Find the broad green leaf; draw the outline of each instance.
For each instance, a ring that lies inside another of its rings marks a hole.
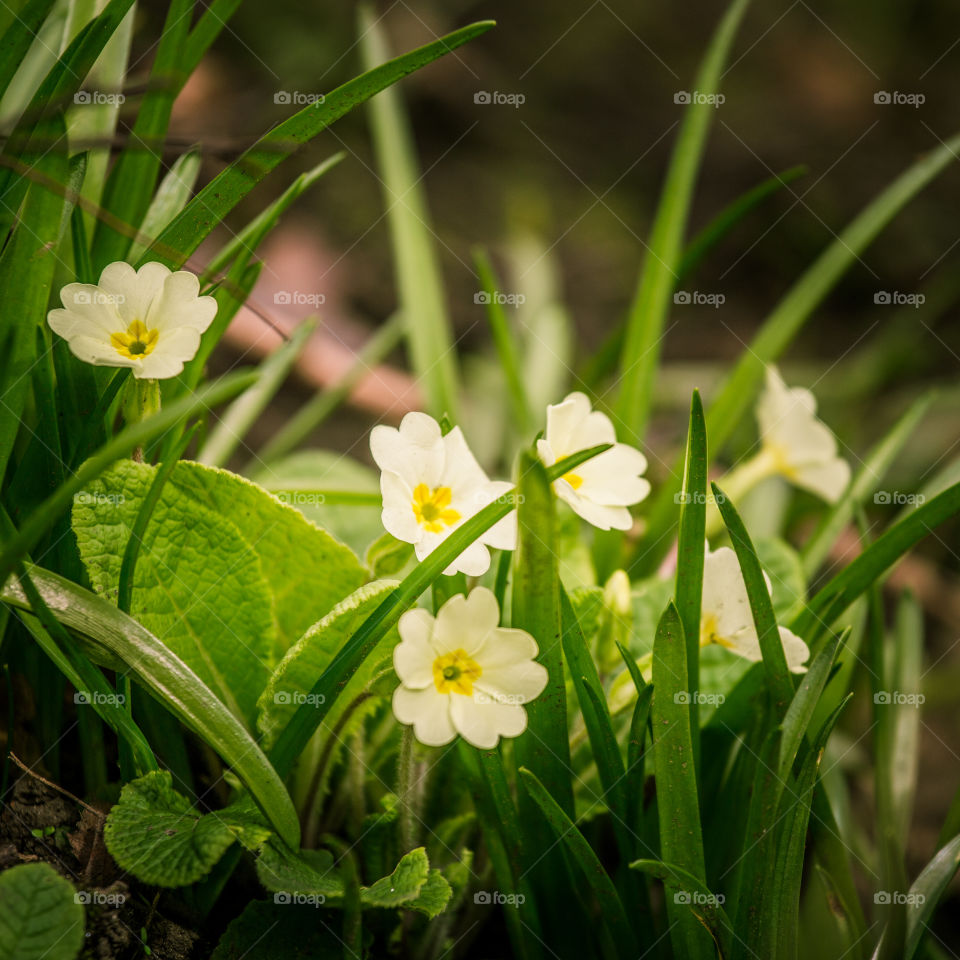
[[[172,268],[180,267],[211,231],[264,177],[288,156],[354,107],[403,77],[487,31],[494,23],[487,21],[465,27],[391,61],[348,82],[325,95],[323,101],[309,105],[274,128],[203,188],[165,230],[140,261],[159,260]]]
[[[271,902],[254,900],[248,902],[242,913],[231,921],[211,955],[209,960],[276,960],[280,956],[286,960],[344,960],[343,947],[338,924],[320,916],[312,902],[296,903],[277,896]]]
[[[686,690],[700,691],[699,675],[701,603],[703,590],[707,489],[708,451],[700,393],[695,390],[692,397],[685,457],[683,488],[681,498],[675,599],[686,642]],[[689,706],[692,730],[699,730],[698,703],[694,699]],[[699,765],[699,737],[693,740],[695,763]]]
[[[534,774],[522,766],[519,772],[526,789],[546,820],[558,841],[562,843],[572,859],[580,869],[589,889],[597,900],[601,918],[622,957],[637,956],[637,943],[619,894],[603,865],[577,826]]]
[[[373,143],[391,237],[400,312],[403,316],[413,371],[425,393],[427,411],[437,417],[448,415],[454,423],[458,418],[458,365],[439,261],[436,236],[432,226],[412,133],[401,96],[395,89],[387,88],[370,100],[369,111]],[[378,68],[389,58],[388,45],[381,26],[369,5],[361,4],[358,15],[359,47],[364,68],[370,72]]]
[[[16,534],[7,540],[0,555],[0,583],[5,583],[13,569],[15,563],[28,553],[69,507],[75,495],[120,457],[128,456],[135,447],[141,446],[198,412],[229,398],[252,382],[253,375],[246,372],[238,372],[222,378],[190,395],[164,407],[159,413],[124,429],[98,450],[45,500],[31,515]]]
[[[172,480],[164,488],[143,538],[133,583],[131,613],[197,673],[231,710],[252,727],[257,698],[266,683],[277,643],[271,595],[258,554],[234,523],[178,488]],[[120,461],[90,484],[74,505],[72,523],[81,555],[94,589],[102,595],[115,598],[124,551],[142,502],[148,494],[156,468],[131,461]]]
[[[401,615],[475,539],[508,514],[516,505],[516,489],[485,507],[464,523],[445,540],[388,595],[351,637],[311,689],[315,705],[303,703],[281,734],[270,755],[276,768],[286,774],[297,756],[306,745],[335,699],[335,692],[346,683],[365,658],[396,623]],[[575,467],[610,448],[610,444],[602,444],[576,453],[556,463],[547,470],[547,479],[551,482]]]
[[[295,853],[275,836],[263,844],[256,862],[257,876],[266,889],[275,892],[321,897],[334,903],[342,897],[344,888],[342,880],[334,868],[333,854],[326,850],[305,850]]]
[[[842,497],[825,513],[814,531],[804,545],[801,556],[804,574],[811,579],[823,563],[844,527],[852,520],[855,506],[864,502],[865,498],[875,491],[905,444],[914,433],[930,406],[933,397],[928,393],[914,402],[880,442],[875,445],[865,459]]]
[[[83,907],[76,898],[73,886],[47,863],[39,862],[14,866],[0,873],[0,954],[7,960],[74,960],[83,948],[85,919]]]
[[[624,442],[638,446],[642,443],[649,413],[665,324],[682,255],[683,241],[696,180],[710,127],[717,111],[711,99],[719,90],[725,64],[748,0],[733,0],[716,29],[693,85],[699,96],[685,111],[658,205],[637,290],[628,317],[620,368],[620,387],[616,408]]]
[[[202,154],[199,148],[194,148],[178,157],[161,181],[144,215],[139,232],[140,236],[133,243],[128,254],[129,261],[136,261],[147,248],[152,241],[183,208],[191,196],[199,174],[202,162]]]
[[[181,460],[171,475],[171,485],[196,501],[211,506],[222,516],[231,517],[244,538],[259,558],[265,579],[271,589],[279,642],[278,651],[281,655],[313,624],[362,583],[366,574],[356,556],[322,529],[305,520],[297,510],[269,495],[259,486],[231,472]]]
[[[782,717],[794,695],[794,688],[789,672],[770,596],[756,552],[748,533],[733,504],[716,484],[712,484],[712,489],[735,550],[744,579],[750,603],[751,611],[762,654],[764,671],[766,675],[772,703],[778,716]]]
[[[100,597],[54,573],[26,563],[26,569],[46,604],[60,622],[80,636],[88,638],[88,655],[96,662],[120,669],[127,668],[176,716],[222,757],[248,789],[282,838],[290,845],[299,845],[299,825],[296,813],[281,780],[256,743],[241,724],[189,668],[143,626]],[[30,605],[18,583],[11,580],[4,587],[1,596],[7,604],[30,611]]]
[[[111,855],[121,868],[151,886],[176,887],[194,883],[205,877],[231,845],[239,839],[248,847],[260,846],[270,835],[270,831],[246,814],[228,808],[204,814],[194,808],[188,799],[174,790],[170,771],[155,771],[124,786],[118,803],[112,807],[104,827],[104,840]]]
[[[829,245],[788,291],[744,351],[733,370],[726,377],[707,411],[707,432],[715,451],[722,449],[756,397],[762,382],[766,365],[776,361],[829,292],[894,216],[929,183],[955,161],[960,147],[960,134],[956,134],[922,157],[872,200]],[[678,485],[669,481],[654,495],[649,514],[649,528],[643,541],[645,553],[634,558],[634,566],[644,570],[655,569],[670,543],[668,533],[674,522],[674,498]],[[658,549],[651,549],[650,544],[662,544]],[[680,476],[679,466],[672,475]]]
[[[724,898],[714,895],[704,883],[688,871],[671,864],[656,860],[643,859],[630,864],[631,869],[639,870],[662,881],[667,892],[676,904],[685,906],[708,931],[713,939],[720,957],[727,957],[730,953],[730,945],[735,935],[731,924],[722,905]]]
[[[795,619],[790,628],[812,645],[826,627],[834,621],[844,610],[913,546],[942,523],[960,511],[960,483],[956,483],[940,494],[922,505],[889,528],[872,544],[843,570],[828,582],[809,602],[806,607]]]
[[[686,662],[687,650],[681,621],[675,605],[671,601],[661,618],[654,643],[652,670],[653,695],[651,708],[653,753],[660,827],[660,846],[663,859],[703,880],[706,875],[699,809],[697,780],[694,762],[692,717],[690,707],[690,691],[686,690],[688,671]],[[677,955],[692,958],[712,956],[712,948],[703,928],[683,905],[667,901],[667,913],[671,923],[671,940]]]
[[[257,382],[236,398],[220,417],[202,445],[197,460],[206,466],[225,467],[243,441],[251,427],[258,421],[288,376],[291,370],[300,357],[316,327],[316,321],[307,318],[294,330],[289,338],[263,360],[258,369],[259,376]]]
[[[555,503],[552,487],[543,464],[530,453],[522,453],[518,465],[518,543],[515,551],[511,627],[529,632],[539,647],[537,659],[549,672],[549,681],[543,693],[527,705],[528,728],[517,744],[518,761],[529,767],[558,801],[569,816],[573,814],[573,803],[562,646],[560,639],[560,587],[557,565]]]
[[[426,881],[415,898],[403,905],[403,909],[412,909],[425,914],[428,918],[433,919],[445,910],[451,899],[453,891],[451,885],[439,869],[431,869]]]

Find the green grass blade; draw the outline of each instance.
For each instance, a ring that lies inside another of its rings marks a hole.
[[[844,635],[838,635],[824,646],[800,681],[795,694],[783,718],[778,768],[781,778],[787,779],[815,711],[824,688],[832,675],[833,665],[839,650],[843,649],[846,630]]]
[[[703,882],[688,871],[674,865],[657,860],[641,859],[629,864],[632,869],[638,870],[663,882],[665,889],[675,902],[686,906],[691,913],[708,931],[713,939],[721,957],[728,957],[734,934],[730,920],[722,906],[722,899],[713,894]]]
[[[777,716],[782,719],[794,695],[794,686],[790,676],[770,596],[759,560],[748,533],[735,507],[715,483],[711,487],[737,556],[750,601],[751,611],[758,637],[771,700]]]
[[[748,0],[733,0],[716,29],[695,81],[694,88],[702,97],[686,109],[661,195],[637,291],[628,317],[621,363],[621,383],[616,408],[624,442],[637,446],[642,444],[650,408],[664,327],[670,305],[682,252],[682,245],[696,180],[711,123],[717,108],[706,99],[718,92],[726,61]]]
[[[147,84],[147,91],[143,97],[129,139],[108,177],[103,194],[102,205],[105,212],[135,230],[139,228],[150,203],[161,167],[163,139],[167,131],[174,102],[188,77],[182,70],[183,49],[188,34],[195,0],[171,0]],[[108,263],[129,258],[130,240],[129,234],[114,229],[102,218],[98,223],[93,239],[91,257],[97,275]]]
[[[764,323],[720,388],[707,410],[707,430],[714,452],[722,449],[756,397],[762,382],[766,365],[776,361],[829,292],[894,216],[927,185],[955,161],[960,149],[960,134],[957,134],[917,161],[869,203],[825,250],[790,289]],[[650,507],[648,534],[644,539],[643,556],[635,556],[634,565],[638,571],[655,568],[669,545],[667,534],[674,522],[673,503],[678,484],[667,482],[656,494]],[[660,543],[659,550],[649,546]],[[681,475],[678,464],[675,476]]]
[[[216,275],[229,267],[230,263],[239,258],[249,258],[258,248],[270,231],[279,223],[280,219],[300,196],[321,177],[343,160],[345,154],[341,152],[331,156],[310,170],[298,176],[286,190],[235,236],[231,238],[206,266],[202,275],[203,282],[212,282]]]
[[[614,829],[623,858],[629,862],[633,845],[629,831],[625,829],[627,821],[625,768],[611,720],[606,698],[596,667],[587,647],[579,622],[565,590],[561,587],[560,595],[563,651],[577,695],[604,792],[603,799],[611,811]]]
[[[140,235],[131,245],[128,255],[129,260],[136,261],[173,218],[182,210],[191,196],[199,174],[202,162],[202,153],[196,148],[180,155],[161,181],[145,214],[139,231]]]
[[[526,706],[528,721],[527,731],[517,744],[517,761],[531,769],[569,816],[573,815],[573,798],[561,636],[560,591],[554,493],[544,465],[533,453],[522,452],[518,463],[518,544],[514,559],[511,626],[531,633],[540,648],[537,659],[548,671],[549,680],[542,694]]]
[[[501,288],[489,258],[484,250],[477,248],[474,252],[474,261],[482,292],[485,296],[485,308],[510,401],[514,424],[520,436],[528,439],[532,430],[532,415],[521,370],[522,366],[519,345],[511,329],[506,313],[498,297]]]
[[[645,748],[648,730],[653,691],[653,684],[648,684],[639,691],[631,720],[627,754],[626,793],[628,824],[633,830],[642,835],[645,774]]]
[[[910,889],[910,893],[915,895],[908,904],[907,921],[907,939],[904,960],[911,960],[916,955],[935,909],[944,895],[960,864],[960,836],[957,836],[941,848],[934,857],[924,868]]]
[[[652,706],[653,755],[655,772],[662,858],[705,881],[705,865],[696,774],[693,759],[693,730],[687,683],[686,645],[680,616],[672,601],[660,619],[654,642],[652,666],[653,697]],[[676,955],[692,958],[713,957],[713,947],[702,926],[684,905],[667,900],[667,914],[671,924],[671,938]]]
[[[32,513],[17,533],[8,539],[0,556],[0,583],[6,582],[15,564],[29,552],[71,504],[74,495],[116,460],[129,455],[135,447],[144,446],[150,441],[190,417],[230,398],[255,381],[255,372],[241,371],[223,377],[200,390],[169,405],[153,416],[126,428],[106,443]]]
[[[371,370],[388,356],[401,340],[403,333],[402,319],[395,315],[378,329],[358,353],[355,361],[342,377],[327,389],[319,392],[288,420],[258,454],[257,466],[274,462],[289,453],[300,443],[349,397],[355,387]],[[254,468],[252,462],[247,469]]]
[[[960,483],[956,483],[940,494],[922,505],[889,528],[869,547],[819,591],[793,621],[791,629],[812,644],[822,631],[831,623],[858,597],[912,547],[942,523],[960,511]]]
[[[310,104],[271,130],[201,190],[165,230],[139,261],[158,260],[173,268],[179,268],[206,237],[247,194],[287,157],[354,107],[408,74],[426,65],[490,29],[492,22],[484,21],[460,29],[442,38],[399,57],[344,84],[325,96],[323,103]]]
[[[914,433],[933,400],[932,394],[928,394],[915,401],[889,432],[869,453],[844,494],[824,515],[801,551],[801,560],[808,579],[812,578],[823,563],[844,527],[852,520],[855,506],[862,503],[876,489],[906,443]]]
[[[694,390],[691,404],[684,470],[684,483],[681,497],[675,601],[686,641],[687,691],[699,691],[700,623],[705,549],[708,455],[703,409],[698,391]],[[691,728],[699,731],[698,705],[694,697],[690,705]],[[695,765],[699,766],[699,738],[694,739]]]
[[[279,771],[286,774],[336,699],[336,693],[408,607],[441,575],[444,569],[484,532],[505,516],[516,506],[516,490],[482,509],[462,525],[421,562],[377,608],[343,647],[311,690],[317,697],[310,700],[320,706],[302,704],[278,738],[271,753],[271,758]],[[551,482],[578,465],[611,448],[608,443],[575,454],[550,467],[547,472]]]
[[[299,824],[296,812],[282,781],[250,734],[198,677],[159,640],[137,622],[100,597],[53,573],[28,564],[27,570],[44,601],[60,622],[69,628],[91,639],[111,657],[124,663],[152,693],[223,758],[248,789],[284,841],[295,849],[299,847]],[[21,609],[30,609],[24,593],[15,581],[9,580],[0,595],[4,601]]]
[[[562,842],[574,861],[581,870],[588,886],[598,901],[600,915],[619,951],[621,957],[637,956],[637,944],[630,926],[624,906],[617,890],[602,864],[576,825],[536,776],[528,769],[521,767],[519,773],[527,791],[540,810],[558,840]]]
[[[783,188],[808,173],[805,166],[796,166],[770,177],[737,198],[726,207],[697,234],[688,244],[681,260],[677,271],[680,279],[692,274],[709,253],[750,213],[771,196],[777,193]]]
[[[211,45],[239,7],[242,0],[214,0],[205,7],[187,39],[183,67],[185,73],[189,76],[196,68]]]
[[[225,466],[249,430],[262,414],[286,379],[316,328],[316,322],[308,319],[299,325],[288,340],[263,361],[259,368],[257,381],[231,403],[207,438],[197,458],[198,462],[211,466]]]
[[[458,371],[437,248],[412,135],[402,99],[395,89],[386,89],[369,102],[371,130],[390,231],[400,311],[405,318],[407,338],[413,370],[425,393],[427,411],[438,417],[447,414],[454,423],[458,420]],[[388,47],[382,30],[369,5],[360,4],[358,16],[359,42],[364,68],[373,71],[388,59]]]
[[[54,6],[54,0],[29,0],[15,16],[0,38],[0,97],[6,91],[15,73],[22,63],[41,26]]]

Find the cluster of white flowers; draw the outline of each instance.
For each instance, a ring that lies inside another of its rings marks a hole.
[[[400,641],[393,656],[400,683],[393,697],[396,719],[412,726],[421,743],[440,746],[459,735],[479,748],[492,749],[501,736],[517,737],[527,726],[524,705],[544,691],[548,678],[533,637],[523,631],[499,627],[500,611],[494,594],[482,586],[446,601],[434,617],[421,608],[408,611],[399,620]],[[104,268],[98,284],[70,283],[60,291],[63,308],[49,311],[48,325],[68,342],[73,355],[91,364],[130,368],[137,379],[154,380],[176,376],[194,356],[218,309],[214,297],[200,296],[197,276],[152,262],[137,270],[119,261]],[[468,519],[512,490],[508,482],[490,480],[475,458],[458,426],[444,433],[437,421],[422,412],[407,413],[398,428],[376,426],[370,437],[371,453],[381,471],[382,523],[393,536],[414,545],[417,558],[423,560]],[[586,394],[575,392],[546,410],[546,432],[537,442],[537,454],[547,467],[600,443],[611,448],[554,480],[555,493],[583,519],[601,530],[628,530],[634,523],[629,509],[650,494],[646,458],[639,450],[619,442],[611,419],[593,408]],[[835,436],[816,416],[816,402],[810,390],[788,387],[772,365],[756,409],[762,448],[757,455],[727,475],[723,486],[734,499],[767,476],[778,475],[834,503],[850,483],[850,466],[838,456]],[[725,547],[711,552],[708,544],[704,567],[700,643],[719,645],[753,662],[762,658],[742,573],[734,551]],[[516,513],[510,512],[449,563],[445,573],[481,576],[490,568],[490,548],[513,550],[517,540]],[[789,669],[802,673],[810,653],[804,641],[781,626],[780,635]],[[624,574],[621,592],[629,596],[629,582]]]

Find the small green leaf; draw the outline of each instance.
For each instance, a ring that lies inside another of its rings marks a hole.
[[[202,880],[238,838],[239,833],[252,827],[245,818],[238,818],[228,809],[202,815],[193,807],[188,799],[174,790],[170,771],[155,771],[124,786],[118,803],[111,809],[104,827],[104,840],[111,855],[123,869],[150,885],[168,887],[184,886]],[[259,839],[265,840],[270,831],[263,830]]]
[[[272,836],[261,848],[256,864],[258,878],[268,891],[322,897],[326,900],[335,901],[342,897],[344,889],[342,880],[335,870],[333,855],[327,850],[305,850],[295,853],[278,838]]]
[[[81,951],[84,941],[84,911],[70,883],[62,877],[47,863],[29,863],[12,867],[0,874],[0,954],[7,960],[73,960]]]
[[[380,879],[370,886],[362,889],[361,900],[364,905],[387,908],[399,907],[417,899],[428,880],[430,873],[429,861],[425,849],[420,847],[404,855],[391,875]]]

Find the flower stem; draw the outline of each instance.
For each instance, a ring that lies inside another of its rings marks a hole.
[[[406,852],[413,849],[415,844],[414,812],[413,808],[414,792],[414,752],[415,742],[412,726],[404,726],[402,731],[400,749],[398,760],[397,791],[399,802],[399,822],[402,851]]]
[[[122,400],[122,408],[124,419],[129,426],[146,419],[160,411],[161,405],[159,382],[155,379],[140,379],[132,377],[126,383]],[[143,462],[143,448],[138,446],[133,450],[132,459],[136,462]]]
[[[764,447],[755,455],[731,470],[721,478],[718,484],[730,500],[737,504],[755,487],[763,480],[778,473],[777,458],[769,448]],[[718,508],[711,494],[707,505],[706,532],[707,538],[723,530],[724,524]]]

